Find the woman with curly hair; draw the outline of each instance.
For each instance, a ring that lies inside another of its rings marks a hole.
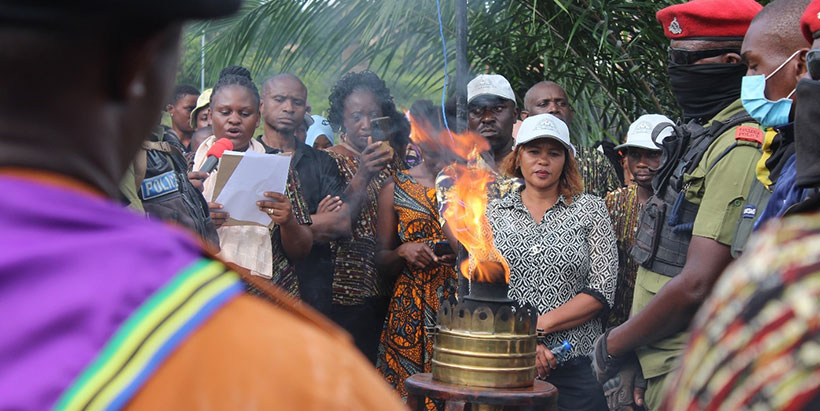
[[[594,339],[602,332],[601,322],[613,304],[618,261],[616,243],[607,209],[601,198],[583,193],[583,185],[575,159],[575,148],[570,142],[567,126],[552,114],[542,114],[525,118],[517,135],[513,152],[507,156],[501,167],[503,173],[522,179],[525,184],[488,204],[487,216],[494,233],[494,244],[509,264],[510,270],[509,296],[522,303],[529,302],[539,310],[537,326],[545,335],[545,343],[537,346],[536,367],[538,377],[555,385],[561,393],[558,402],[558,410],[594,410],[607,409],[602,389],[592,374],[588,354],[592,351]],[[566,339],[572,346],[566,361],[559,364],[548,348],[560,344]]]
[[[371,362],[375,363],[380,334],[386,313],[388,300],[392,287],[391,281],[380,276],[375,264],[375,236],[378,194],[385,182],[390,180],[395,172],[406,168],[403,158],[409,137],[409,123],[403,114],[397,111],[389,90],[381,79],[373,72],[364,71],[345,74],[334,86],[330,95],[329,121],[335,132],[340,130],[342,144],[329,148],[328,153],[336,162],[341,175],[349,184],[359,173],[366,173],[369,179],[366,188],[366,195],[357,220],[353,226],[351,237],[331,241],[334,266],[332,281],[332,304],[329,317],[351,333],[357,346]],[[320,204],[320,212],[339,209],[340,199],[329,199]]]

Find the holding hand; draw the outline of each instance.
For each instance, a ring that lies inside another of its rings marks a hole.
[[[539,379],[545,379],[549,376],[550,372],[558,366],[558,362],[551,351],[543,344],[539,343],[537,346],[536,355],[536,377]]]
[[[221,204],[214,202],[209,202],[208,205],[210,213],[211,218],[216,228],[220,227],[227,221],[229,217],[229,213],[225,211],[222,211],[223,207]]]
[[[291,203],[285,195],[273,192],[265,192],[264,196],[272,200],[262,200],[256,202],[260,210],[268,214],[273,222],[281,226],[286,225],[294,220]]]
[[[317,209],[317,214],[322,213],[335,212],[340,211],[343,204],[343,202],[339,196],[332,197],[327,194],[319,203]]]
[[[196,188],[201,192],[205,191],[204,190],[204,180],[208,178],[209,174],[204,172],[198,171],[192,171],[187,174],[187,176],[192,185]]]
[[[362,153],[360,159],[360,168],[366,171],[371,178],[374,174],[375,175],[385,168],[391,161],[393,154],[392,148],[385,142],[373,142],[371,137],[368,140],[368,145]]]
[[[397,249],[398,255],[410,265],[419,268],[424,268],[435,262],[438,262],[438,258],[430,247],[423,243],[408,242],[403,244]]]

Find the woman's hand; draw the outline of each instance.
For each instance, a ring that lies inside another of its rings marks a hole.
[[[261,200],[256,202],[261,211],[267,213],[273,222],[281,226],[290,223],[294,218],[292,210],[292,206],[288,198],[283,194],[272,192],[266,192],[262,195],[272,200]]]
[[[451,253],[452,254],[445,254],[437,257],[437,262],[442,265],[449,266],[455,266],[456,262],[456,255]]]
[[[222,204],[214,202],[209,202],[208,205],[211,218],[216,228],[220,227],[227,221],[230,216],[228,212],[224,211],[221,211],[223,208]]]
[[[551,351],[543,344],[537,344],[536,357],[536,375],[538,379],[544,379],[548,377],[552,369],[557,367],[558,363]]]
[[[360,169],[363,169],[369,178],[376,175],[388,165],[392,159],[393,152],[389,144],[385,142],[373,142],[371,137],[368,140],[369,144],[360,155]]]
[[[431,263],[438,262],[438,257],[434,254],[432,249],[427,245],[423,243],[419,243],[409,242],[410,243],[405,243],[398,247],[397,251],[399,256],[410,265],[419,268],[424,268],[431,264]]]
[[[319,203],[317,209],[317,213],[335,212],[340,211],[343,204],[343,202],[339,196],[332,197],[327,194]]]

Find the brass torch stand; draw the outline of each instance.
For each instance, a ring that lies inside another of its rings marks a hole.
[[[507,297],[508,284],[504,283],[490,283],[470,282],[470,292],[459,301],[451,299],[442,303],[438,312],[438,322],[434,332],[432,371],[433,380],[459,385],[492,388],[515,388],[532,386],[535,377],[536,333],[537,311],[529,303],[522,306]]]

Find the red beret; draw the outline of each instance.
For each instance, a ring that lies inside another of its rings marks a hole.
[[[752,20],[763,7],[754,0],[693,0],[688,2],[667,7],[657,12],[656,17],[663,27],[666,37],[670,39],[685,39],[734,37],[743,38]]]
[[[813,0],[807,7],[800,20],[801,29],[806,40],[811,44],[816,36],[813,34],[820,31],[820,0]]]

